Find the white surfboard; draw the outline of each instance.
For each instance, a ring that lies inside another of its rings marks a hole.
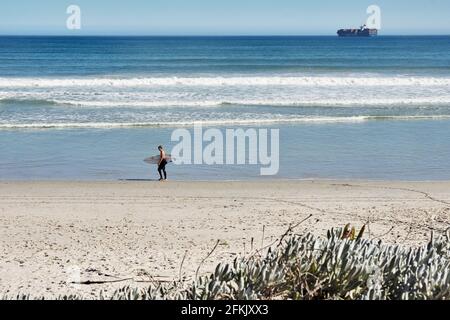
[[[144,162],[148,163],[149,164],[158,164],[160,160],[160,155],[155,155],[157,156],[152,156],[145,159],[144,158]],[[173,161],[171,155],[166,155],[166,157],[165,158],[168,163]]]

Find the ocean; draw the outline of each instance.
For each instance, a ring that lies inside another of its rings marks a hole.
[[[374,38],[302,37],[0,37],[0,180],[116,180],[153,179],[157,177],[156,169],[142,161],[145,157],[159,153],[156,148],[161,143],[169,150],[175,143],[170,141],[172,130],[182,127],[191,130],[194,123],[201,122],[205,128],[280,128],[280,170],[277,176],[261,177],[257,166],[227,165],[169,165],[168,170],[171,180],[317,179],[450,180],[450,36],[402,37],[382,36]]]

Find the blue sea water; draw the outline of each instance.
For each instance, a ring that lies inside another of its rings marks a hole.
[[[274,178],[324,178],[431,180],[449,180],[450,173],[450,37],[442,36],[421,37],[338,38],[334,37],[0,37],[0,180],[55,179],[76,179],[103,180],[156,178],[155,168],[142,162],[143,158],[157,153],[156,146],[163,143],[169,150],[174,143],[170,141],[172,130],[182,127],[189,129],[199,120],[205,127],[230,128],[280,128],[281,172]],[[180,166],[170,165],[171,178],[183,180],[261,179],[258,166]]]

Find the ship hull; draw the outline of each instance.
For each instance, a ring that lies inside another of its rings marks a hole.
[[[337,33],[339,37],[374,37],[378,35],[378,30],[376,29],[362,29],[364,30],[356,29],[342,29],[337,31]]]

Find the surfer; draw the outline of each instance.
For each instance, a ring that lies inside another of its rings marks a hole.
[[[160,177],[159,181],[163,181],[167,180],[167,175],[165,167],[167,166],[166,154],[164,150],[162,145],[158,146],[158,150],[160,151],[160,159],[158,163],[158,172],[160,176]],[[162,173],[164,173],[164,179],[162,174]]]

